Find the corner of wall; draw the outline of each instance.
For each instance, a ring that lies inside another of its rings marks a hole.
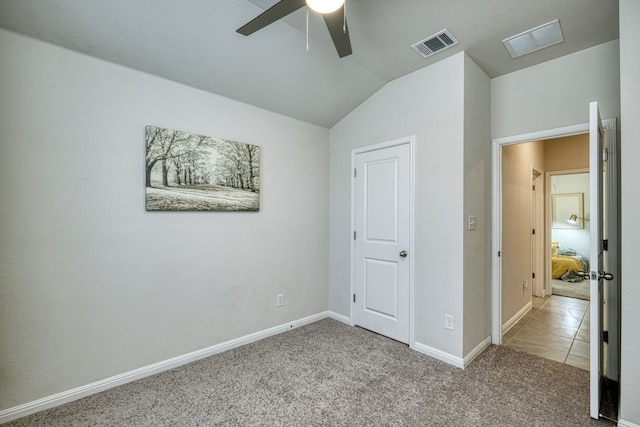
[[[464,61],[464,209],[461,226],[464,227],[463,294],[463,354],[469,353],[490,334],[490,265],[491,223],[491,194],[490,79],[465,52]]]

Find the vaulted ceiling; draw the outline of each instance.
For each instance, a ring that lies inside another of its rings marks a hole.
[[[0,27],[115,63],[325,127],[332,127],[358,105],[390,81],[464,50],[492,78],[618,38],[618,0],[346,0],[346,9],[353,54],[340,60],[320,15],[309,13],[309,51],[306,47],[306,7],[249,36],[240,35],[235,30],[275,4],[277,0],[1,0],[0,5]],[[501,40],[556,19],[560,20],[565,42],[513,60]],[[446,28],[460,41],[458,45],[425,59],[411,49],[411,45]]]

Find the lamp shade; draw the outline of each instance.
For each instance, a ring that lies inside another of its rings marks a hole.
[[[337,10],[345,4],[345,0],[306,0],[307,6],[312,9],[312,10],[321,14],[331,13]]]

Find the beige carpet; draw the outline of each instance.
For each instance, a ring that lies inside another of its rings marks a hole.
[[[585,300],[590,300],[589,280],[584,280],[580,282],[567,282],[560,280],[553,279],[552,282],[552,294],[555,295],[577,298]]]
[[[351,327],[330,319],[321,321],[236,349],[17,420],[5,426],[335,426],[610,426],[608,422],[597,422],[588,417],[589,375],[587,371],[501,346],[491,346],[464,371],[411,350],[407,346],[357,327]]]

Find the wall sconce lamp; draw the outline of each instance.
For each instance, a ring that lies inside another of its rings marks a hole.
[[[589,221],[589,219],[585,218],[579,217],[578,218],[576,214],[571,214],[567,221],[568,223],[573,224],[577,224],[578,220],[581,219],[579,220]]]

